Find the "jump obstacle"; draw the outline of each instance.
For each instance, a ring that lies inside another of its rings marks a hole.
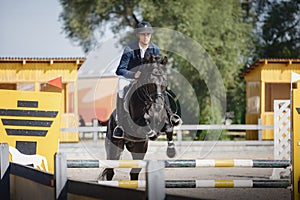
[[[286,188],[290,187],[291,183],[287,180],[165,180],[165,188]],[[146,181],[144,180],[133,181],[127,180],[118,180],[116,181],[98,181],[98,183],[102,185],[106,185],[118,187],[131,188],[145,188],[146,186]]]
[[[202,159],[204,160],[63,160],[62,154],[60,157],[60,162],[63,162],[66,168],[146,168],[146,180],[140,180],[134,181],[128,180],[106,181],[98,181],[98,184],[102,185],[126,188],[132,188],[136,189],[141,188],[147,188],[148,193],[152,192],[153,199],[163,199],[164,191],[165,188],[282,188],[289,189],[293,188],[291,180],[287,179],[281,180],[164,180],[164,168],[196,168],[219,167],[224,168],[229,167],[264,168],[288,168],[292,166],[289,160],[256,160],[244,159],[222,160]],[[162,196],[157,196],[158,193]]]
[[[179,168],[183,167],[187,168],[206,167],[242,167],[263,168],[288,168],[291,164],[289,160],[256,160],[242,159],[224,160],[220,160],[204,159],[202,160],[165,160],[164,162],[165,168]],[[67,167],[70,168],[145,168],[147,164],[148,160],[67,160]]]
[[[291,182],[288,180],[165,180],[165,188],[287,188],[291,186]],[[223,167],[239,167],[262,168],[286,168],[291,166],[290,160],[254,160],[244,159],[222,160],[202,159],[204,160],[160,160],[163,164],[164,168],[178,168]],[[151,160],[67,160],[67,168],[145,168]],[[125,180],[120,180],[118,181],[98,181],[99,184],[119,187],[132,188],[146,188],[146,181],[142,180],[135,181]]]
[[[286,180],[165,180],[165,188],[236,188],[287,188],[291,185],[290,181]],[[241,167],[264,168],[287,168],[292,164],[287,160],[245,160],[241,159],[225,160],[208,160],[164,160],[164,168],[187,168],[210,167]],[[67,160],[67,168],[145,168],[150,161],[144,160]],[[98,181],[99,184],[119,187],[130,188],[146,188],[146,181],[142,180],[135,181],[123,180],[117,181]]]

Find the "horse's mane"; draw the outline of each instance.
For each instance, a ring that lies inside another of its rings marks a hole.
[[[149,63],[159,63],[163,65],[166,65],[168,61],[166,56],[163,57],[161,54],[146,54],[143,60],[143,61],[144,64]]]
[[[144,58],[143,60],[143,64],[139,66],[138,71],[142,71],[141,76],[139,79],[140,83],[142,81],[147,81],[147,79],[151,79],[150,75],[159,76],[165,76],[166,74],[166,65],[168,61],[166,56],[163,57],[161,54],[154,55],[152,54],[147,54]]]

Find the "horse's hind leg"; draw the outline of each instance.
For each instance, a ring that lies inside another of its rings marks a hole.
[[[121,145],[122,141],[118,141],[121,143],[117,144],[115,143],[106,138],[105,145],[106,152],[107,158],[107,160],[119,160],[122,152],[124,149],[124,147],[121,147]],[[106,168],[102,173],[102,180],[112,180],[112,179],[114,175],[114,169],[112,168]],[[113,139],[116,140],[120,140],[118,139]]]
[[[148,145],[148,141],[144,141],[146,142],[130,142],[126,144],[127,149],[130,151],[132,156],[133,160],[143,160],[147,151]],[[132,168],[132,170],[130,172],[130,179],[133,180],[138,180],[139,174],[142,169],[143,168]]]

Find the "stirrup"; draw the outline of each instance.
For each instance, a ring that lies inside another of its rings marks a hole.
[[[175,114],[173,114],[172,116],[171,114],[170,121],[172,125],[173,126],[177,126],[182,124],[182,120],[179,115]]]
[[[113,133],[113,137],[119,139],[125,138],[124,137],[124,130],[122,126],[117,125],[114,129]]]

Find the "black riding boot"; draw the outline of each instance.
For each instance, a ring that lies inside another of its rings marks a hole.
[[[116,114],[116,121],[117,125],[114,130],[113,133],[113,137],[116,138],[123,138],[124,136],[124,131],[122,123],[123,123],[124,112],[123,109],[123,98],[117,97]]]

